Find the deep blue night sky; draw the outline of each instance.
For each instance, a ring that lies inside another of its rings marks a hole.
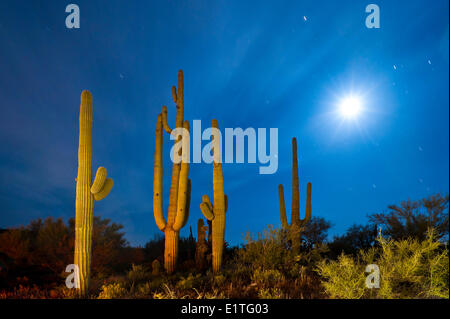
[[[159,232],[153,218],[152,200],[155,121],[163,103],[168,106],[170,124],[175,122],[175,108],[171,98],[171,86],[177,83],[177,70],[183,68],[185,76],[185,120],[201,119],[204,126],[217,117],[220,127],[279,127],[279,171],[273,175],[258,175],[258,164],[223,164],[225,189],[230,199],[225,238],[233,244],[241,243],[243,232],[261,232],[266,224],[280,224],[277,185],[283,182],[289,212],[291,193],[291,138],[296,135],[299,145],[301,211],[303,215],[307,181],[313,184],[312,213],[334,223],[331,234],[342,233],[353,223],[365,223],[367,214],[382,211],[389,205],[408,199],[420,199],[428,195],[449,190],[449,21],[447,0],[423,1],[218,1],[74,1],[81,9],[81,28],[68,30],[65,26],[67,1],[2,1],[0,7],[0,227],[24,225],[34,218],[52,216],[67,219],[75,214],[75,179],[77,172],[78,123],[80,92],[89,88],[94,98],[94,170],[101,164],[115,180],[114,189],[106,199],[96,204],[95,214],[123,224],[127,239],[134,245],[142,245]],[[202,193],[212,196],[212,165],[192,164],[190,172],[192,183],[191,216],[181,235],[187,235],[191,224],[195,233]],[[355,122],[343,122],[335,112],[338,100],[352,92],[363,96],[365,110]],[[381,29],[367,29],[365,7],[372,2],[379,5],[381,12]],[[171,165],[168,153],[171,143],[165,133],[165,207],[168,202]]]

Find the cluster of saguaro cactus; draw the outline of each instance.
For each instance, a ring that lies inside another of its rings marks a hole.
[[[208,229],[208,226],[205,226],[204,223],[203,219],[199,219],[197,225],[197,236],[196,251],[195,255],[196,267],[198,271],[203,271],[206,267],[207,265],[206,254],[208,250],[208,244],[206,240],[206,233]]]
[[[303,227],[311,218],[311,183],[307,183],[307,189],[306,210],[304,219],[300,219],[299,212],[299,179],[298,172],[297,149],[297,142],[295,136],[292,140],[293,163],[292,172],[292,200],[291,225],[288,224],[284,197],[283,185],[281,183],[279,186],[280,213],[280,217],[283,228],[289,230],[290,238],[293,250],[298,251],[301,244],[301,232]]]
[[[212,143],[213,143],[212,151],[213,149],[213,185],[214,201],[213,205],[207,195],[203,195],[201,205],[200,203],[200,208],[204,216],[210,221],[212,221],[212,260],[213,270],[215,273],[220,272],[221,268],[224,246],[225,224],[225,214],[227,210],[228,201],[227,197],[224,193],[223,177],[221,161],[220,141],[215,138],[213,133]],[[218,123],[215,118],[212,122],[212,128],[218,129]]]
[[[163,105],[162,112],[157,116],[154,170],[153,206],[155,220],[158,227],[165,235],[164,266],[167,273],[171,274],[175,269],[178,256],[179,232],[186,224],[188,219],[191,193],[191,182],[189,178],[189,122],[184,120],[184,82],[182,69],[178,74],[178,93],[176,87],[172,86],[172,96],[176,106],[176,129],[183,128],[183,134],[176,134],[167,123],[167,108]],[[88,292],[91,260],[94,200],[99,201],[106,197],[113,187],[113,180],[107,177],[107,173],[105,167],[99,167],[92,183],[92,95],[87,91],[83,91],[81,95],[79,148],[78,157],[78,171],[76,193],[75,246],[75,263],[78,267],[79,273],[80,294],[84,295]],[[214,133],[212,139],[213,165],[213,186],[214,204],[207,195],[203,195],[200,208],[209,223],[206,227],[203,220],[199,218],[197,228],[198,233],[195,257],[197,269],[204,270],[208,263],[206,257],[210,245],[212,249],[212,266],[214,273],[220,272],[223,258],[226,213],[228,206],[228,199],[224,192],[223,175],[221,161],[220,141]],[[299,212],[299,185],[297,151],[297,140],[293,137],[292,142],[293,161],[292,174],[292,204],[291,225],[287,221],[283,187],[279,184],[280,215],[282,226],[289,231],[292,248],[297,251],[300,247],[301,232],[306,223],[311,220],[311,183],[307,183],[306,215],[304,219],[300,219]],[[177,135],[175,145],[179,147],[177,153],[181,161],[173,161],[167,221],[163,213],[163,165],[162,161],[163,143],[163,128],[169,135]],[[158,260],[154,260],[152,264],[152,273],[157,276],[160,272],[160,264]],[[218,130],[218,123],[215,118],[212,122],[212,128]],[[205,239],[208,230],[208,241]]]
[[[93,119],[92,100],[92,96],[90,92],[86,90],[81,93],[80,115],[79,119],[80,125],[78,159],[78,174],[76,180],[76,206],[75,229],[75,252],[74,263],[78,266],[79,272],[79,294],[86,295],[88,291],[90,274],[93,224],[94,200],[99,201],[106,197],[113,187],[113,180],[107,177],[107,170],[103,167],[99,167],[95,177],[94,182],[92,182],[92,125]]]
[[[180,149],[181,161],[179,162],[174,161],[172,169],[172,176],[169,199],[168,216],[166,222],[163,212],[163,194],[162,187],[163,175],[162,156],[163,128],[167,133],[172,134],[172,130],[167,123],[167,108],[163,106],[162,113],[158,114],[156,129],[155,157],[154,168],[154,182],[153,197],[154,215],[156,223],[159,229],[164,232],[165,236],[164,269],[170,274],[174,271],[176,264],[178,255],[179,233],[180,229],[185,226],[188,218],[189,212],[191,185],[188,178],[189,170],[189,164],[188,160],[189,152],[189,139],[179,135],[175,143],[183,143]],[[184,134],[189,134],[189,123],[183,119],[184,115],[184,83],[182,69],[178,74],[178,94],[176,86],[172,87],[172,93],[173,99],[176,105],[176,128],[184,128]]]

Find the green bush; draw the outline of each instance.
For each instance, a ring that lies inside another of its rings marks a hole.
[[[102,286],[101,291],[98,297],[98,299],[113,299],[122,298],[126,296],[128,292],[123,283],[119,282],[115,283],[113,283],[105,285]]]
[[[438,241],[434,231],[429,231],[425,240],[421,241],[412,238],[396,241],[379,236],[377,240],[380,245],[367,250],[361,250],[356,258],[342,254],[337,261],[321,261],[316,269],[323,279],[322,283],[328,295],[332,298],[377,298],[392,299],[421,298],[449,298],[449,267],[448,248]],[[379,267],[380,275],[380,288],[367,288],[365,283],[368,273],[365,273],[366,266],[373,263]]]
[[[284,276],[280,271],[276,270],[265,270],[257,269],[252,275],[251,280],[252,278],[252,282],[256,283],[256,284],[261,286],[268,287],[274,286],[285,280]]]
[[[261,299],[284,299],[285,297],[285,296],[281,289],[277,288],[262,288],[258,293],[258,297]]]
[[[322,283],[326,291],[330,296],[331,298],[348,299],[358,299],[363,297],[365,293],[365,283],[366,277],[365,270],[365,266],[360,264],[350,256],[343,254],[339,256],[337,261],[326,262],[325,260],[321,261],[318,266],[318,272],[325,279]]]
[[[296,262],[296,255],[293,251],[289,249],[289,240],[288,233],[285,229],[272,227],[270,224],[264,231],[255,237],[248,234],[245,236],[246,243],[243,248],[238,251],[235,260],[237,266],[237,270],[242,272],[248,270],[249,276],[256,270],[278,270],[283,272],[288,270],[295,266]]]

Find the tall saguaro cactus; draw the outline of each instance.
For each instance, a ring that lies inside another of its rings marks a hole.
[[[175,268],[178,255],[179,233],[180,229],[185,226],[189,215],[191,184],[188,178],[189,170],[189,136],[178,136],[176,143],[182,142],[182,147],[180,148],[181,162],[178,163],[174,162],[172,168],[172,176],[169,199],[168,216],[166,222],[163,212],[163,192],[162,187],[163,173],[162,158],[163,128],[168,133],[173,135],[172,131],[167,122],[167,108],[163,106],[162,113],[158,114],[156,129],[155,157],[154,170],[154,184],[153,197],[154,215],[156,223],[159,229],[164,232],[165,236],[164,266],[167,273],[172,273]],[[172,96],[177,108],[176,117],[176,128],[185,128],[185,134],[189,134],[189,122],[183,120],[184,114],[184,83],[182,69],[178,74],[178,94],[175,86],[172,87]]]
[[[224,247],[225,225],[225,214],[227,210],[228,202],[227,196],[224,193],[223,177],[220,152],[220,141],[216,141],[213,134],[213,182],[214,204],[211,203],[209,198],[207,195],[203,195],[201,205],[200,203],[200,208],[204,216],[210,221],[212,221],[212,264],[214,273],[220,272],[221,268]],[[215,118],[212,122],[212,127],[218,130],[218,123]]]
[[[80,115],[79,119],[80,125],[78,159],[78,170],[76,190],[76,206],[75,229],[75,250],[74,263],[78,266],[79,270],[80,295],[84,296],[88,293],[91,259],[93,223],[94,201],[100,201],[107,196],[113,187],[113,180],[107,177],[107,170],[103,167],[99,167],[94,180],[92,183],[92,125],[93,119],[92,100],[92,96],[90,92],[86,90],[81,93]]]
[[[300,219],[299,212],[299,179],[298,172],[297,149],[297,142],[295,136],[292,140],[293,163],[292,174],[292,202],[291,225],[288,224],[284,197],[283,185],[281,183],[279,186],[280,213],[280,217],[283,228],[289,230],[292,247],[297,252],[300,247],[300,237],[302,228],[311,218],[311,183],[307,183],[307,189],[306,210],[304,219]]]

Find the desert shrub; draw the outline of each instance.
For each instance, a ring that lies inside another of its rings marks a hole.
[[[12,260],[8,264],[8,276],[9,280],[6,284],[10,286],[17,285],[12,278],[27,276],[35,283],[41,286],[42,273],[49,272],[53,278],[46,277],[47,284],[59,282],[61,273],[65,276],[65,267],[73,262],[74,248],[74,218],[70,219],[67,225],[62,219],[54,219],[50,217],[43,221],[39,219],[30,222],[29,226],[9,229],[0,233],[0,255]],[[103,279],[116,272],[125,271],[136,258],[142,260],[142,250],[129,247],[121,230],[122,226],[105,219],[95,216],[93,223],[92,266],[92,277]]]
[[[316,269],[323,279],[323,285],[328,295],[332,298],[384,298],[388,299],[399,298],[449,298],[449,269],[448,248],[443,246],[437,239],[435,231],[429,231],[425,240],[410,238],[397,241],[385,238],[380,235],[377,240],[380,246],[360,251],[358,256],[354,257],[343,254],[335,261],[322,261]],[[380,275],[380,288],[367,288],[365,283],[367,274],[365,270],[368,264],[375,264],[379,267]]]
[[[221,274],[218,275],[215,275],[213,281],[216,286],[222,286],[225,282],[227,278],[225,278],[227,277]]]
[[[276,228],[269,225],[263,232],[253,236],[248,235],[245,237],[246,243],[243,247],[236,252],[232,269],[229,277],[232,283],[238,286],[244,287],[243,293],[246,297],[251,298],[261,297],[260,294],[277,296],[277,292],[270,289],[278,288],[282,290],[284,298],[304,298],[321,297],[321,291],[320,282],[318,276],[314,270],[316,265],[324,256],[327,251],[326,245],[316,242],[309,249],[304,246],[300,252],[293,251],[289,236],[288,230],[281,228]],[[262,288],[266,288],[264,292],[259,291]]]
[[[176,290],[174,288],[167,284],[163,284],[162,287],[163,290],[154,293],[153,296],[154,299],[185,299],[189,296],[185,295],[181,295],[177,294]]]
[[[315,246],[320,245],[325,242],[325,241],[328,236],[328,230],[331,228],[332,224],[323,217],[313,216],[309,222],[305,224],[301,233],[302,247],[307,249],[311,248]]]
[[[224,292],[218,289],[214,288],[210,290],[206,291],[199,292],[198,290],[194,288],[194,290],[197,294],[196,299],[224,299],[225,297],[225,296]]]
[[[137,286],[137,287],[135,290],[135,297],[138,298],[142,298],[149,297],[151,293],[152,289],[150,282],[146,282]]]
[[[131,286],[129,291],[130,292],[126,294],[131,297],[138,298],[149,298],[155,293],[163,288],[168,283],[165,278],[161,277],[156,277],[144,282],[136,283],[137,284]]]
[[[350,256],[343,254],[339,256],[338,261],[332,261],[328,263],[324,260],[320,262],[317,269],[321,276],[326,279],[322,283],[326,291],[330,296],[331,298],[350,299],[358,299],[363,297],[365,292],[365,281],[366,277],[364,265],[360,264]]]
[[[150,279],[152,275],[148,268],[142,265],[138,265],[132,264],[131,268],[128,272],[127,277],[131,285],[133,286],[136,284],[141,283]]]
[[[359,225],[355,224],[348,228],[345,234],[338,236],[334,236],[334,238],[328,245],[330,252],[330,258],[336,259],[342,253],[349,254],[357,256],[361,249],[368,249],[372,247],[376,242],[377,234],[377,225]]]
[[[181,277],[181,279],[177,282],[176,287],[180,289],[186,290],[191,289],[195,287],[198,287],[202,282],[202,278],[201,274],[194,275],[191,273],[186,277]]]
[[[284,277],[282,273],[280,271],[276,270],[265,270],[257,269],[252,275],[251,280],[252,278],[252,282],[256,283],[257,285],[266,286],[274,286],[279,283],[283,281],[284,281]]]
[[[270,225],[263,232],[254,236],[247,234],[245,238],[246,244],[237,253],[235,261],[238,266],[237,269],[241,271],[249,270],[249,276],[257,269],[264,270],[268,269],[284,271],[286,268],[290,268],[295,264],[296,256],[289,248],[289,241],[288,232],[282,228],[276,228]]]
[[[313,248],[308,249],[304,248],[301,252],[294,252],[290,247],[288,230],[281,228],[276,228],[270,225],[264,231],[256,236],[250,236],[248,233],[245,238],[246,243],[236,254],[234,261],[236,265],[236,270],[238,274],[251,276],[255,271],[276,270],[289,277],[297,277],[301,271],[301,266],[312,268],[320,260],[327,251],[327,246],[316,242]]]
[[[123,283],[121,282],[116,282],[118,283],[113,283],[107,284],[102,286],[101,291],[98,297],[98,299],[115,299],[122,298],[126,296],[128,292]]]
[[[281,299],[285,298],[285,296],[281,289],[277,288],[261,288],[258,293],[258,297],[261,299]]]

